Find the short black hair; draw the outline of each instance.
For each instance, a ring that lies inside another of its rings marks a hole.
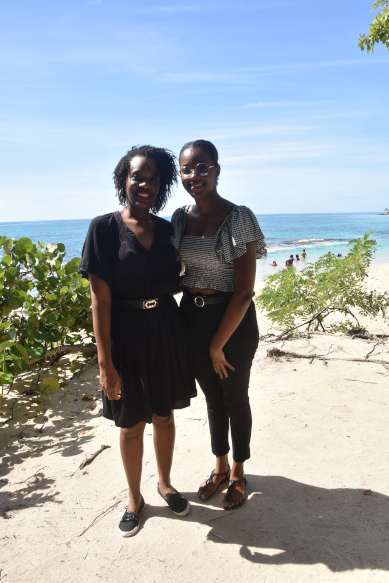
[[[154,161],[160,174],[160,188],[156,199],[150,210],[155,214],[165,207],[168,199],[172,194],[172,186],[177,183],[177,175],[178,177],[176,158],[174,154],[168,149],[155,147],[148,145],[142,146],[134,146],[121,158],[114,171],[113,176],[116,191],[120,204],[125,206],[127,202],[126,193],[126,182],[130,167],[131,160],[136,156],[141,156]]]
[[[218,152],[214,144],[206,140],[201,139],[193,141],[187,143],[181,148],[180,152],[180,156],[185,149],[192,148],[196,148],[204,150],[211,156],[214,163],[218,165]]]

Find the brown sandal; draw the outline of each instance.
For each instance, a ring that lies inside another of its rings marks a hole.
[[[198,491],[198,497],[203,501],[204,501],[210,498],[217,490],[221,484],[229,480],[230,468],[225,472],[223,473],[216,473],[212,471],[210,476],[206,481],[205,485],[200,487]],[[213,477],[218,477],[221,476],[225,476],[223,480],[221,480],[215,489],[216,490],[205,499],[201,498],[201,494],[205,493],[212,482]],[[202,490],[201,492],[199,491]]]
[[[245,488],[247,485],[247,481],[245,477],[243,478],[238,480],[234,480],[230,479],[229,482],[230,483],[227,490],[225,497],[225,501],[228,502],[230,501],[232,492],[234,491],[237,483],[244,482],[245,484]],[[225,507],[224,510],[232,510],[237,508],[241,506],[244,502],[246,498],[245,495],[240,503],[230,507]]]

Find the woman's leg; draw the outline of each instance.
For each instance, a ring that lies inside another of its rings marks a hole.
[[[233,456],[233,462],[230,476],[230,480],[237,481],[226,494],[223,504],[223,508],[229,508],[241,504],[245,496],[244,463],[250,456],[250,446],[252,422],[252,418],[248,390],[252,363],[258,344],[258,329],[255,308],[251,303],[242,322],[229,342],[225,346],[226,361],[233,363],[236,371],[229,374],[228,378],[222,380],[224,402],[230,421]]]
[[[173,413],[168,417],[161,417],[155,414],[152,415],[153,429],[153,440],[156,457],[159,479],[158,481],[160,490],[165,497],[175,492],[170,483],[170,475],[172,464],[175,439],[175,429],[174,416]]]
[[[223,508],[230,508],[239,505],[243,502],[245,495],[244,468],[244,463],[250,456],[250,445],[252,421],[251,411],[248,394],[248,378],[247,385],[242,388],[235,387],[231,388],[224,387],[224,401],[230,420],[233,462],[230,474],[230,480],[237,481],[231,489],[226,493],[223,504]]]
[[[202,369],[202,374],[199,374],[198,381],[206,397],[212,452],[215,456],[215,465],[213,471],[214,475],[209,483],[205,479],[201,484],[199,488],[199,496],[202,500],[206,500],[215,492],[219,485],[228,475],[229,465],[228,460],[229,444],[228,440],[229,424],[228,414],[224,402],[222,388],[218,378],[211,366],[207,367],[205,365]]]
[[[129,501],[127,510],[131,512],[137,512],[141,497],[140,488],[142,468],[143,448],[143,434],[146,423],[142,422],[130,428],[121,428],[120,433],[120,450],[129,488]]]

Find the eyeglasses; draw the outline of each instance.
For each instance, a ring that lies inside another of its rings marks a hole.
[[[208,164],[204,163],[198,163],[194,169],[192,169],[187,166],[182,166],[180,169],[181,173],[184,177],[188,177],[192,175],[193,171],[195,175],[202,176],[206,176],[211,168],[218,166],[217,164],[210,166]]]

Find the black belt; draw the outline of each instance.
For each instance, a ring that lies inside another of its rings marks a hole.
[[[183,296],[193,301],[196,306],[200,308],[204,307],[206,305],[226,303],[231,299],[232,293],[221,293],[204,295],[200,294],[192,294],[184,290],[183,292]]]
[[[171,297],[169,293],[158,298],[145,299],[141,299],[135,300],[129,299],[113,298],[112,303],[114,307],[119,307],[133,309],[142,309],[147,310],[156,308],[165,303],[167,299]]]

